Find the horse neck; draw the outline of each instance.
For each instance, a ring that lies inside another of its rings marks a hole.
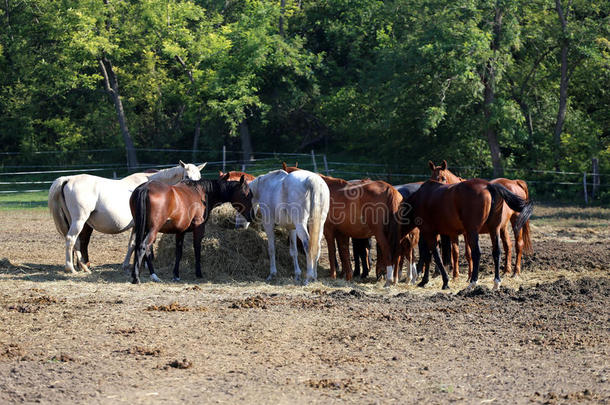
[[[201,192],[205,193],[208,203],[211,208],[226,202],[231,202],[231,195],[229,186],[226,181],[214,180],[203,179],[198,181],[198,183],[201,187]]]
[[[454,184],[459,183],[464,181],[466,180],[456,175],[450,171],[449,170],[445,170],[445,173],[447,177],[447,183],[450,184]]]
[[[169,184],[174,184],[178,182],[182,179],[184,169],[180,166],[164,169],[150,175],[149,180],[154,180]]]

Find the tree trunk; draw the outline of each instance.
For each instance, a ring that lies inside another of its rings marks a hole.
[[[118,80],[112,66],[111,61],[104,56],[103,58],[98,61],[100,66],[101,71],[104,78],[104,84],[106,90],[112,98],[115,108],[126,149],[127,161],[127,165],[130,170],[137,167],[138,163],[134,145],[128,129],[126,118],[123,107],[119,91]]]
[[[241,136],[242,158],[244,164],[249,161],[253,160],[253,150],[248,126],[245,119],[239,124],[240,138]]]
[[[486,123],[485,128],[485,134],[489,145],[493,168],[493,177],[503,177],[503,166],[501,156],[501,152],[496,131],[495,124],[491,124],[492,108],[495,98],[495,82],[496,78],[495,65],[495,58],[500,45],[500,38],[503,14],[500,8],[496,5],[493,30],[494,34],[493,40],[491,45],[494,55],[488,62],[486,68],[486,72],[483,79],[484,87],[484,114]]]
[[[280,36],[284,37],[284,24],[285,6],[286,0],[280,0],[280,8],[279,27],[279,32]]]
[[[569,42],[567,38],[567,15],[571,2],[569,0],[565,13],[562,7],[561,0],[556,0],[556,9],[562,28],[561,60],[560,61],[561,65],[560,69],[561,73],[560,83],[559,106],[553,137],[554,149],[554,162],[555,170],[560,171],[561,149],[561,136],[565,120],[567,107],[568,87],[569,76],[568,75],[568,60]]]

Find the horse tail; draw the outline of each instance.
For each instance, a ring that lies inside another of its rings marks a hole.
[[[70,227],[71,219],[65,200],[64,193],[64,188],[69,178],[67,175],[56,179],[52,184],[49,190],[48,205],[56,227],[60,234],[65,237],[68,233]]]
[[[518,232],[530,218],[533,211],[533,203],[529,198],[525,200],[510,191],[502,185],[489,183],[486,188],[491,192],[492,200],[492,213],[498,204],[504,202],[513,210],[520,213],[520,214],[515,225],[515,231]],[[501,198],[497,198],[498,195]]]
[[[522,230],[523,230],[522,236],[524,244],[523,249],[524,253],[529,254],[533,253],[533,248],[531,240],[530,227],[529,220],[524,223]],[[529,199],[529,192],[527,184],[524,180],[517,179],[515,181],[519,187],[523,189],[526,198]]]
[[[388,190],[387,208],[391,211],[389,213],[388,224],[386,228],[387,232],[388,242],[390,246],[392,264],[394,265],[398,261],[401,250],[400,246],[402,229],[399,216],[402,197],[400,193],[392,188]]]
[[[145,183],[136,188],[133,193],[131,199],[132,203],[134,220],[135,248],[135,255],[134,259],[136,264],[140,264],[143,256],[142,253],[141,248],[144,242],[145,237],[148,231],[147,222],[147,215],[149,195],[149,189]]]
[[[326,185],[322,180],[319,184],[325,186],[322,188],[318,188],[316,182],[312,182],[312,188],[310,191],[310,223],[308,229],[309,235],[308,254],[309,266],[314,269],[316,268],[317,264],[316,258],[318,258],[320,251],[320,245],[325,219],[325,215],[328,211],[329,203],[329,192],[324,193],[324,187],[328,190]]]

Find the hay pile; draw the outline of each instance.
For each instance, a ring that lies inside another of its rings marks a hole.
[[[231,281],[263,281],[269,274],[269,262],[267,246],[267,237],[259,222],[253,222],[247,230],[235,230],[235,211],[230,204],[225,204],[214,209],[206,225],[205,234],[202,244],[201,257],[203,280],[224,282]],[[161,278],[171,277],[175,256],[175,236],[170,234],[162,234],[158,240],[155,252],[155,264],[157,272]],[[289,253],[289,235],[287,231],[281,228],[276,228],[276,265],[278,272],[278,277],[293,277],[294,271],[291,257]],[[192,232],[185,235],[183,255],[180,264],[180,274],[182,280],[195,280],[195,263],[192,238]],[[299,263],[304,276],[306,270],[305,257],[301,252],[299,256]],[[320,277],[320,265],[318,272]]]

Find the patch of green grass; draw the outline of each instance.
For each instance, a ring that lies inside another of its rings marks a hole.
[[[20,193],[0,194],[0,210],[21,209],[41,209],[47,207],[48,193],[47,191],[43,191],[39,192],[34,192],[28,193],[26,192]]]

